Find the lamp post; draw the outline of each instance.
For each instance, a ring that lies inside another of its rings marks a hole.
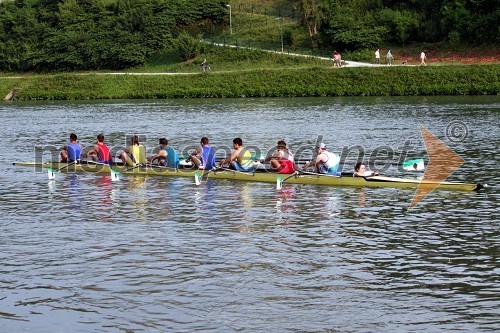
[[[231,5],[228,4],[225,6],[229,7],[229,11],[230,25],[230,35],[232,35],[232,18]]]
[[[276,18],[276,20],[280,20],[280,26],[281,42],[281,50],[282,54],[284,51],[284,47],[283,32],[283,17],[280,17]]]

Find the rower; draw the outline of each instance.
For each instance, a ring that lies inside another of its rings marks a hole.
[[[276,171],[277,173],[286,174],[291,174],[295,172],[296,168],[294,161],[294,156],[292,152],[286,147],[286,142],[283,140],[279,140],[277,143],[277,150],[274,151],[272,155],[266,157],[263,161],[265,162],[270,161],[272,171]]]
[[[200,147],[197,147],[195,151],[191,155],[188,159],[190,159],[198,169],[210,170],[216,166],[215,157],[215,152],[214,148],[209,145],[209,139],[206,137],[202,137],[200,141]]]
[[[88,156],[90,156],[94,162],[96,162],[109,165],[112,164],[112,157],[110,151],[108,147],[104,142],[104,135],[100,133],[97,137],[97,142],[92,149],[87,152],[82,154],[82,158],[84,159]]]
[[[142,164],[146,163],[146,159],[145,148],[139,141],[139,137],[135,134],[131,139],[131,145],[124,150],[120,155],[120,158],[124,164],[135,167],[138,164]]]
[[[81,157],[81,152],[83,148],[82,147],[77,140],[77,135],[73,133],[71,133],[69,139],[69,140],[66,145],[64,145],[60,153],[61,158],[61,162],[66,163],[74,163],[79,161]]]
[[[331,152],[327,151],[325,143],[319,143],[316,147],[317,154],[316,159],[307,163],[303,166],[303,170],[314,165],[315,169],[316,173],[341,176],[341,172],[338,171],[339,167],[340,159],[339,155]]]
[[[179,168],[179,157],[177,153],[173,148],[168,145],[168,140],[165,138],[159,138],[159,145],[156,149],[158,153],[148,158],[148,162],[151,163],[158,159],[158,165],[166,167],[175,168]]]
[[[252,154],[247,148],[243,147],[243,143],[241,138],[234,138],[233,141],[233,146],[234,150],[231,155],[231,156],[224,159],[219,162],[219,167],[221,167],[227,163],[232,169],[243,172],[253,172],[257,165],[252,159]]]
[[[353,176],[356,177],[367,177],[374,176],[378,175],[378,173],[373,171],[368,171],[366,170],[366,166],[364,163],[360,162],[358,162],[355,166]]]

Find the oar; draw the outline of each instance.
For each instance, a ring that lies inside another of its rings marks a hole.
[[[142,164],[136,164],[135,166],[128,168],[121,172],[114,170],[110,167],[110,174],[112,181],[115,181],[120,180],[119,175],[120,173],[124,173],[135,169],[139,167],[145,166],[149,165],[145,163],[144,164],[140,163]]]
[[[300,175],[306,175],[321,176],[340,177],[342,176],[342,174],[336,175],[329,174],[325,174],[313,172],[302,170],[297,169],[294,173],[286,177],[285,179],[281,180],[281,177],[277,177],[277,184],[276,189],[279,190],[282,188],[282,183],[284,182],[288,179],[295,176],[296,177],[298,177]]]
[[[56,176],[55,176],[57,172],[58,172],[70,166],[71,165],[75,164],[79,161],[77,160],[76,160],[72,162],[67,164],[64,166],[55,170],[51,168],[48,168],[48,178],[52,180],[55,180]]]
[[[220,167],[214,167],[208,171],[204,171],[203,174],[199,175],[201,174],[197,172],[196,171],[194,175],[195,179],[195,185],[200,186],[203,178],[207,178],[210,173],[213,172],[215,173],[217,171],[226,170],[226,168]],[[200,171],[202,170],[197,170]]]
[[[202,176],[197,172],[194,174],[195,180],[195,185],[197,186],[201,185],[201,180]]]
[[[110,168],[110,173],[111,179],[112,181],[116,181],[120,180],[119,176],[119,172],[114,170]]]
[[[290,175],[283,179],[279,176],[277,176],[276,188],[277,190],[281,190],[282,188],[282,184],[287,180],[292,177],[297,176],[299,175],[299,171],[295,171],[294,173]]]
[[[424,171],[425,169],[424,160],[421,158],[416,158],[418,159],[414,159],[403,162],[402,166],[403,170],[408,171]]]

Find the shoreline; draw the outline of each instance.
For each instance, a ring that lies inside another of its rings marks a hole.
[[[329,67],[291,68],[286,71],[282,68],[263,70],[243,70],[177,73],[166,72],[160,73],[151,73],[131,72],[40,74],[20,76],[0,77],[0,94],[6,95],[15,88],[19,90],[14,100],[78,100],[101,99],[142,99],[199,98],[266,97],[359,96],[476,95],[500,95],[500,64],[488,65],[418,66],[389,66],[385,65],[337,68]]]

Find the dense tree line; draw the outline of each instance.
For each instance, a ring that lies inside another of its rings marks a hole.
[[[201,32],[217,33],[217,29],[227,23],[228,13],[227,0],[2,0],[0,4],[0,70],[25,71],[65,71],[95,69],[121,69],[143,64],[153,54],[175,44],[174,40],[181,31],[188,31],[192,38]],[[307,29],[314,45],[330,48],[333,44],[338,50],[356,50],[386,44],[403,44],[413,42],[490,43],[500,43],[499,23],[500,19],[500,7],[497,0],[275,0],[282,13],[284,6],[299,14],[300,20]],[[176,46],[186,48],[185,56],[197,47],[184,33]]]
[[[498,0],[362,0],[294,0],[294,6],[299,11],[301,20],[308,28],[311,37],[316,44],[335,45],[340,49],[348,49],[352,50],[376,46],[382,43],[391,43],[404,44],[408,42],[436,42],[447,41],[451,43],[500,43],[500,32],[498,22],[500,22],[500,8]]]
[[[217,25],[227,17],[226,1],[215,0],[6,0],[0,3],[0,69],[17,71],[46,70],[120,69],[143,64],[150,55],[172,44],[175,37],[182,28],[204,24]]]

